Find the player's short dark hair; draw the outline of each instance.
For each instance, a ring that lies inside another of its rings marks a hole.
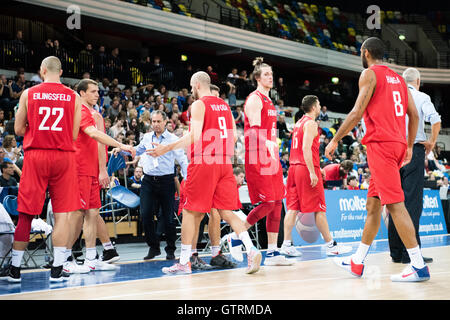
[[[314,104],[318,101],[318,97],[314,95],[306,95],[302,100],[301,109],[306,113],[310,112]]]
[[[345,170],[349,172],[350,171],[353,169],[353,162],[350,160],[345,160],[341,162],[340,166]]]
[[[210,87],[210,91],[216,91],[220,93],[220,88],[218,86],[211,84]]]
[[[349,181],[347,182],[353,181],[351,180],[356,180],[358,179],[354,176],[349,176],[347,180]]]
[[[79,95],[81,91],[82,91],[86,92],[90,83],[91,84],[98,86],[98,83],[95,81],[91,79],[83,79],[78,83],[77,87],[77,91]]]
[[[373,59],[383,59],[385,51],[385,46],[383,42],[383,41],[376,37],[370,37],[363,42],[362,48],[368,50]]]

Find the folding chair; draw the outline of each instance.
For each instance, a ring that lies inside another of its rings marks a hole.
[[[131,216],[130,209],[136,209],[140,204],[140,197],[131,191],[127,189],[127,178],[125,172],[124,173],[125,186],[116,186],[108,190],[106,193],[107,198],[109,198],[109,202],[104,205],[99,209],[101,214],[111,213],[113,219],[114,227],[114,232],[116,238],[117,236],[117,224],[121,222],[126,218],[128,218],[129,225],[131,226]],[[109,176],[110,176],[115,172],[126,167],[126,164],[122,154],[114,156],[113,154],[109,159],[107,171]],[[122,211],[126,211],[128,212],[118,220],[116,220],[116,214]]]
[[[42,241],[36,248],[32,251],[25,249],[26,257],[24,255],[23,263],[27,268],[32,267],[29,263],[31,259],[33,263],[34,268],[38,268],[40,267],[36,261],[33,256],[41,249],[46,249],[44,250],[52,255],[51,250],[50,250],[47,242],[51,237],[45,235],[45,231],[39,230],[30,230],[30,237],[31,235],[30,241],[39,236]],[[18,217],[17,204],[17,197],[12,195],[7,195],[3,200],[3,206],[10,216]],[[6,233],[4,232],[0,234],[10,234],[14,235],[14,229]],[[0,265],[2,265],[9,252],[3,258]]]

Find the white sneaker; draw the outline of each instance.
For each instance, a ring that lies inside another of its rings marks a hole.
[[[394,275],[391,276],[391,281],[396,282],[417,282],[426,281],[430,279],[430,275],[428,266],[425,265],[422,269],[418,269],[409,264],[402,272],[402,273]]]
[[[112,271],[116,270],[116,266],[115,265],[106,263],[98,259],[91,260],[87,259],[85,259],[84,264],[85,265],[90,268],[91,271]]]
[[[248,274],[252,274],[257,272],[260,268],[262,258],[262,254],[261,253],[256,247],[252,247],[249,252],[247,256],[248,262],[248,266],[246,269],[246,273]]]
[[[335,242],[337,241],[334,241],[334,243],[332,247],[330,247],[326,246],[326,252],[328,256],[335,256],[344,254],[348,253],[352,251],[352,247],[350,246],[340,245]]]
[[[292,259],[288,259],[277,251],[272,251],[274,252],[267,253],[264,261],[264,265],[269,266],[287,266],[292,265],[296,262]]]
[[[91,269],[86,265],[79,265],[74,261],[66,261],[63,265],[63,270],[68,273],[71,274],[80,274],[89,273]]]
[[[242,242],[241,240],[236,240],[232,239],[231,234],[226,235],[226,239],[230,253],[233,259],[234,259],[239,262],[241,262],[243,261]]]
[[[287,256],[294,257],[298,257],[302,255],[302,253],[296,249],[293,245],[288,246],[284,245],[283,244],[280,250],[280,253]]]

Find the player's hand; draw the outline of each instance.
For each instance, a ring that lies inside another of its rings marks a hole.
[[[411,161],[412,157],[412,147],[410,148],[408,147],[406,151],[406,153],[405,157],[403,161],[402,167],[406,165]]]
[[[424,145],[425,149],[425,155],[427,155],[434,149],[435,143],[432,142],[428,140],[427,141],[419,142],[420,144]]]
[[[100,184],[102,188],[106,189],[109,185],[110,181],[106,168],[102,168],[104,169],[100,170],[99,177],[99,184]]]
[[[119,148],[115,148],[112,150],[112,154],[115,156],[117,156],[121,151],[121,149]]]
[[[316,186],[318,182],[318,178],[316,174],[313,171],[311,174],[310,172],[311,187],[315,187]]]
[[[124,151],[131,153],[132,157],[133,158],[134,158],[136,154],[136,150],[135,149],[133,146],[121,144],[120,148],[123,152]]]
[[[337,142],[332,139],[326,147],[324,154],[326,158],[331,159],[332,159],[332,155],[334,154],[338,144],[337,143]]]
[[[275,153],[278,152],[278,145],[277,143],[270,140],[266,140],[265,145],[270,154],[271,158],[275,160],[276,160],[276,158]]]
[[[169,149],[167,145],[164,145],[156,143],[152,143],[155,147],[155,148],[146,150],[146,154],[151,156],[154,157],[162,156],[163,155],[169,151]]]

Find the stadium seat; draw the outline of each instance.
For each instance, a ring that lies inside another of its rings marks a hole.
[[[127,188],[127,178],[124,172],[125,186],[116,186],[110,189],[105,193],[108,200],[100,209],[100,214],[111,214],[113,219],[114,231],[115,237],[117,237],[117,224],[121,222],[126,218],[128,218],[129,225],[131,226],[131,216],[130,209],[136,209],[140,204],[140,197],[138,196]],[[115,156],[111,156],[108,162],[107,170],[109,177],[118,170],[126,168],[126,164],[123,155],[127,153],[120,153]],[[116,220],[116,213],[126,211],[128,212],[118,220]]]

